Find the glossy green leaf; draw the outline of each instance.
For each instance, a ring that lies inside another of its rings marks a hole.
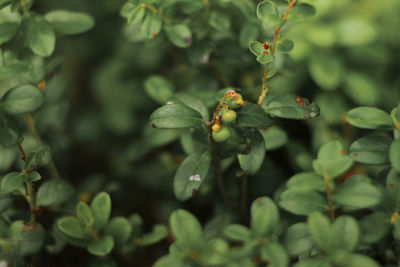
[[[65,180],[61,179],[56,179],[52,180],[49,180],[42,184],[39,188],[37,192],[36,199],[37,205],[42,206],[49,206],[62,204],[66,201],[72,196],[74,192],[74,188],[70,184],[70,183]]]
[[[144,36],[149,39],[154,37],[161,31],[162,27],[162,20],[161,16],[157,13],[152,12],[148,12],[141,26],[141,31]]]
[[[388,233],[391,227],[389,220],[390,219],[388,214],[384,212],[377,212],[364,216],[359,222],[361,230],[361,238],[364,243],[371,244],[377,243],[380,240]]]
[[[173,94],[174,89],[172,83],[164,78],[164,77],[157,75],[152,75],[145,80],[144,85],[147,94],[154,100],[158,103],[162,105],[166,104],[168,100]]]
[[[78,219],[87,227],[91,227],[93,225],[94,219],[92,212],[89,206],[85,203],[81,201],[80,201],[77,206],[76,210]]]
[[[283,192],[280,199],[279,203],[280,207],[288,211],[297,215],[307,215],[315,211],[323,211],[327,208],[327,204],[324,198],[318,193],[314,191],[306,191],[288,190]]]
[[[11,172],[4,176],[1,181],[1,191],[5,193],[11,193],[15,191],[18,191],[23,194],[26,192],[25,185],[25,177],[23,173],[15,172]]]
[[[283,39],[283,40],[278,42],[276,46],[276,50],[279,52],[283,53],[287,53],[291,51],[292,50],[294,46],[294,42],[292,40],[288,39]]]
[[[97,240],[93,240],[89,245],[87,248],[90,253],[96,256],[104,256],[110,253],[112,250],[114,246],[114,240],[111,235],[106,235]]]
[[[354,208],[364,208],[371,207],[375,206],[381,202],[382,198],[382,194],[380,190],[375,186],[369,182],[365,181],[358,181],[353,177],[341,184],[335,188],[333,196],[334,200],[337,204]]]
[[[258,4],[256,12],[258,18],[263,21],[263,26],[268,29],[276,27],[284,23],[284,22],[280,16],[279,17],[278,10],[276,4],[272,1],[263,1]]]
[[[284,243],[290,255],[299,255],[308,251],[313,247],[313,243],[312,239],[308,230],[307,224],[303,222],[302,222],[292,225],[287,228],[284,239]]]
[[[209,113],[207,108],[201,99],[190,93],[184,92],[180,92],[176,94],[169,100],[175,103],[187,105],[186,106],[193,109],[197,111],[201,114],[203,119],[208,121],[209,119]]]
[[[340,57],[332,55],[328,55],[315,53],[311,56],[310,61],[308,65],[310,75],[315,82],[323,89],[328,90],[333,90],[337,88],[341,84],[343,77],[344,71],[344,67]]]
[[[263,136],[267,152],[268,151],[276,149],[277,149],[287,144],[288,140],[288,137],[286,132],[282,129],[276,126],[271,126],[271,127],[263,129],[259,129],[259,131],[262,135]]]
[[[354,251],[358,243],[361,236],[360,229],[356,220],[352,217],[347,215],[343,215],[336,219],[332,225],[333,237],[333,246],[337,249],[343,249],[349,252]]]
[[[2,9],[4,10],[0,10],[0,45],[12,39],[16,34],[20,26],[20,18],[19,14],[16,14],[16,12],[12,13],[7,9]]]
[[[140,23],[141,23],[145,15],[145,7],[139,4],[140,5],[138,5],[132,9],[127,18],[128,24],[133,25]]]
[[[206,151],[197,151],[187,157],[180,165],[175,175],[173,185],[175,195],[178,200],[183,201],[188,199],[194,195],[202,184],[208,173],[211,163],[211,154],[208,150]]]
[[[223,231],[224,235],[231,240],[236,241],[243,241],[248,240],[253,237],[253,234],[250,229],[242,225],[238,224],[230,224],[226,226]]]
[[[324,191],[325,189],[325,183],[322,176],[313,172],[303,172],[305,173],[300,173],[296,174],[289,179],[286,185],[288,189],[293,190],[306,191],[315,190],[320,191]]]
[[[173,212],[170,216],[170,226],[172,233],[181,246],[188,249],[193,249],[201,247],[203,243],[203,233],[202,228],[198,220],[190,212],[180,209]]]
[[[242,127],[251,127],[262,128],[271,126],[273,123],[271,119],[268,115],[269,114],[265,113],[263,109],[255,104],[248,102],[247,101],[245,106],[241,107],[237,110],[237,118],[236,125]]]
[[[44,100],[44,96],[41,90],[35,86],[31,85],[24,85],[17,87],[10,90],[1,98],[0,105],[0,109],[6,113],[12,115],[18,115],[32,112],[39,108],[43,104]]]
[[[238,159],[241,169],[247,174],[251,175],[255,175],[261,167],[265,157],[266,149],[264,139],[261,134],[257,131],[251,131],[249,134],[250,144],[251,148],[249,154],[238,154]]]
[[[214,28],[219,31],[227,31],[229,30],[231,25],[230,20],[230,18],[225,14],[219,11],[212,11],[209,16],[208,23]]]
[[[352,143],[349,149],[351,156],[354,161],[367,164],[385,164],[389,163],[389,148],[392,141],[390,137],[379,135],[370,135],[361,138]]]
[[[128,240],[131,235],[132,231],[132,225],[129,221],[129,220],[123,217],[119,216],[112,218],[108,223],[105,229],[105,234],[112,236],[116,243],[118,244],[122,244]]]
[[[318,247],[328,253],[330,252],[334,244],[334,234],[333,229],[330,224],[329,218],[320,212],[313,212],[308,216],[307,225],[312,238]]]
[[[278,209],[276,205],[270,198],[266,197],[260,197],[253,201],[250,209],[251,219],[251,228],[257,236],[267,236],[274,232],[275,228],[276,228],[279,221],[279,213]]]
[[[159,108],[153,112],[150,118],[150,121],[153,127],[160,128],[185,128],[198,126],[204,123],[200,113],[193,109],[181,104],[168,104]]]
[[[71,216],[66,216],[57,220],[56,224],[59,230],[65,234],[71,237],[75,238],[82,239],[90,237],[90,235],[89,231],[81,222],[78,218]]]
[[[111,211],[111,199],[108,193],[104,192],[99,192],[93,199],[90,205],[94,218],[94,223],[93,227],[95,230],[99,230],[103,229],[106,225],[109,219]]]
[[[43,16],[35,14],[31,14],[24,17],[22,23],[22,27],[25,39],[30,49],[36,54],[43,57],[48,57],[53,53],[55,46],[55,35],[54,31],[52,27]]]
[[[390,161],[394,169],[398,172],[400,172],[400,139],[396,139],[398,140],[393,141],[391,145],[390,146],[389,155]]]
[[[151,232],[144,235],[139,239],[136,241],[138,245],[143,246],[148,246],[159,242],[167,236],[169,231],[168,232],[168,228],[164,225],[160,224],[155,224]]]
[[[352,125],[359,128],[371,129],[384,130],[394,130],[394,125],[390,115],[384,111],[373,107],[359,107],[351,110],[347,112],[346,116],[346,120]]]
[[[264,50],[263,44],[259,43],[261,42],[255,41],[251,41],[248,45],[251,52],[257,57],[263,54]]]
[[[317,159],[313,161],[313,167],[316,172],[321,175],[330,179],[336,178],[347,171],[353,164],[353,159],[349,156],[344,154],[343,145],[338,141],[330,141],[321,147],[318,153]]]
[[[192,33],[190,29],[184,24],[168,24],[165,28],[165,30],[170,41],[175,45],[182,48],[186,48],[190,46],[192,43]]]
[[[279,243],[275,242],[273,242],[266,244],[262,245],[260,249],[261,259],[268,262],[270,267],[285,267],[289,266],[289,258],[287,253],[284,247]]]
[[[45,15],[46,20],[49,22],[56,32],[64,34],[76,34],[85,32],[93,28],[95,24],[93,17],[86,13],[82,12],[78,12],[66,10],[53,10]]]
[[[264,101],[263,106],[266,112],[271,115],[275,117],[293,119],[306,119],[318,117],[320,113],[319,107],[314,103],[310,103],[308,99],[299,97],[295,95],[287,94],[289,95],[282,95],[269,100],[268,99]],[[296,98],[298,101],[297,103]]]

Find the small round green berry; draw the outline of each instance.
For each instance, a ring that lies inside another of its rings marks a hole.
[[[214,131],[212,132],[212,136],[215,142],[223,142],[227,141],[230,137],[231,136],[231,132],[230,132],[229,128],[223,126],[222,125],[218,131]]]
[[[237,117],[237,115],[235,111],[231,110],[229,110],[225,111],[222,115],[222,120],[226,123],[231,123],[235,121]]]

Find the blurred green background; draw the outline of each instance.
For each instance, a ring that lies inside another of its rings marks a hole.
[[[248,20],[230,0],[215,0],[210,3],[230,17],[230,29],[226,31],[209,29],[205,35],[195,23],[202,18],[191,17],[194,36],[193,45],[187,49],[177,48],[162,34],[149,41],[144,39],[138,26],[129,26],[119,12],[125,1],[91,0],[37,0],[32,8],[39,13],[57,9],[67,9],[86,12],[95,17],[96,25],[90,32],[75,36],[60,36],[57,40],[56,53],[47,61],[49,70],[57,73],[47,82],[46,95],[47,102],[35,115],[38,130],[46,143],[51,147],[54,160],[62,176],[78,187],[83,199],[101,190],[110,192],[113,202],[113,215],[128,215],[139,212],[148,231],[154,223],[166,222],[171,211],[180,207],[187,208],[206,224],[210,218],[230,212],[222,203],[214,178],[209,177],[195,198],[183,203],[177,202],[172,191],[172,182],[175,170],[190,148],[181,147],[187,133],[179,130],[160,130],[150,128],[148,121],[150,115],[159,105],[148,96],[144,88],[144,81],[151,75],[161,75],[172,83],[175,91],[190,91],[202,98],[212,112],[217,102],[212,96],[219,89],[229,86],[237,87],[246,100],[255,101],[258,97],[263,70],[248,49],[243,29]],[[396,106],[400,98],[400,77],[399,73],[400,53],[400,0],[306,0],[318,10],[316,16],[311,21],[285,26],[280,33],[287,35],[295,42],[294,50],[287,56],[277,57],[278,67],[282,70],[271,80],[269,97],[289,92],[309,98],[320,106],[322,116],[310,121],[287,121],[277,119],[273,138],[281,140],[282,146],[268,152],[263,167],[256,176],[249,178],[248,195],[249,200],[262,195],[271,195],[295,172],[310,170],[312,160],[318,148],[327,140],[338,139],[348,145],[363,133],[351,127],[343,120],[344,112],[355,106],[374,106],[389,111]],[[129,266],[148,266],[167,251],[168,245],[167,241],[130,255],[120,255],[119,263]],[[69,248],[56,259],[56,266],[75,265],[78,258],[85,263],[91,256],[76,248]],[[233,161],[223,175],[233,198],[239,198],[240,182],[236,174],[238,163]],[[256,38],[260,42],[272,39],[271,31],[261,31]],[[17,157],[16,149],[11,148],[2,150],[1,155],[13,155]],[[13,160],[1,160],[1,169],[7,171]],[[363,171],[372,172],[376,170],[355,166]]]

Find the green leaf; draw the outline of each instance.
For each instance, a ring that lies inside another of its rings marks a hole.
[[[256,40],[258,38],[260,31],[257,25],[256,25],[252,23],[246,23],[241,29],[239,36],[239,42],[241,47],[244,48],[248,48],[252,40]]]
[[[112,250],[114,246],[114,241],[113,237],[109,235],[106,235],[97,240],[93,240],[89,245],[87,248],[89,252],[93,255],[100,256],[104,256],[110,253]]]
[[[1,191],[5,193],[11,193],[15,191],[18,191],[23,194],[26,192],[25,185],[25,178],[23,173],[17,172],[11,172],[2,178],[1,183]]]
[[[208,21],[211,26],[220,31],[227,31],[229,30],[231,25],[229,17],[223,13],[218,11],[212,11],[209,16],[209,20]]]
[[[330,179],[336,178],[347,171],[353,164],[353,161],[351,157],[347,155],[344,155],[343,145],[338,141],[331,141],[324,144],[320,149],[318,153],[317,159],[313,161],[313,167],[316,172],[321,175]]]
[[[321,256],[314,256],[314,257],[302,259],[302,260],[293,265],[293,267],[332,267],[335,265],[332,265],[329,259],[329,258]]]
[[[319,212],[313,212],[308,216],[307,225],[312,238],[318,247],[328,253],[331,251],[334,240],[334,233],[332,230],[328,217]]]
[[[58,205],[63,203],[69,199],[74,193],[74,188],[65,180],[57,179],[47,181],[40,186],[37,192],[36,201],[38,206],[47,206]]]
[[[398,172],[400,172],[400,139],[396,139],[398,140],[393,141],[391,145],[390,144],[389,157],[390,161],[394,169]]]
[[[354,102],[360,105],[370,106],[374,106],[378,105],[381,101],[382,97],[380,86],[374,78],[367,74],[355,72],[346,72],[344,91]]]
[[[333,261],[335,262],[335,266],[352,267],[360,266],[365,267],[379,267],[380,265],[376,263],[373,259],[368,257],[368,256],[362,254],[348,253],[338,253],[334,255]]]
[[[20,226],[22,225],[18,223],[16,226],[19,228],[18,231],[15,231],[12,236],[12,241],[11,254],[16,256],[16,253],[20,257],[28,256],[32,256],[39,253],[43,245],[45,237],[45,232],[42,226],[38,224],[34,223],[30,223]]]
[[[205,151],[197,151],[187,157],[180,165],[175,175],[173,185],[175,195],[178,200],[183,201],[188,199],[194,195],[204,181],[208,173],[211,163],[211,153],[207,150]]]
[[[249,46],[250,51],[257,57],[262,55],[264,51],[263,43],[262,45],[260,42],[256,41],[251,41],[248,46]]]
[[[20,17],[16,12],[12,13],[7,9],[3,9],[5,10],[0,10],[0,45],[5,43],[13,38],[16,34],[20,26]],[[0,5],[1,7],[1,2]]]
[[[71,237],[81,239],[89,238],[90,234],[87,228],[84,227],[84,226],[79,219],[73,216],[65,216],[57,220],[56,224],[59,230],[65,234]]]
[[[393,168],[391,168],[388,173],[387,175],[386,182],[387,192],[388,192],[387,196],[389,201],[392,206],[393,210],[397,210],[400,206],[400,173],[398,172]]]
[[[280,16],[279,17],[278,10],[276,4],[272,1],[263,1],[258,4],[256,12],[258,18],[263,21],[263,23],[264,27],[269,28],[273,28],[278,26],[284,23],[284,22]]]
[[[94,222],[94,218],[91,210],[89,206],[85,203],[81,201],[80,201],[77,206],[76,211],[77,212],[77,216],[80,220],[86,227],[90,227],[92,226]]]
[[[335,188],[333,196],[335,203],[346,206],[354,208],[366,208],[375,206],[381,202],[382,198],[382,194],[380,190],[375,186],[369,182],[364,180],[357,180],[355,176],[353,176]]]
[[[143,246],[148,246],[157,243],[163,239],[168,235],[168,229],[165,225],[159,224],[155,224],[157,225],[154,225],[152,232],[149,233],[142,236],[140,239],[136,240],[138,245]]]
[[[55,46],[55,35],[54,31],[52,27],[46,20],[42,15],[32,14],[24,16],[22,23],[22,27],[25,39],[27,43],[29,48],[36,54],[43,57],[48,57],[53,53]]]
[[[307,215],[315,211],[323,211],[327,208],[327,204],[324,198],[318,193],[314,191],[306,191],[288,190],[283,192],[280,199],[279,204],[282,208],[288,211],[297,215]]]
[[[344,67],[340,57],[332,55],[328,55],[324,54],[314,53],[311,57],[308,66],[310,75],[315,82],[319,86],[326,90],[333,90],[337,88],[341,84],[343,77],[344,71]]]
[[[8,114],[13,115],[18,115],[32,112],[39,108],[43,104],[44,100],[44,96],[42,92],[38,87],[31,85],[24,85],[17,87],[10,90],[3,96],[0,102],[0,106],[1,110]]]
[[[347,215],[343,215],[336,219],[332,225],[333,237],[333,246],[337,249],[343,249],[349,252],[355,250],[360,238],[360,229],[358,225],[356,220],[352,217]]]
[[[155,262],[153,266],[156,267],[168,267],[172,266],[177,267],[183,267],[187,266],[183,263],[181,258],[171,254],[168,254],[160,258]]]
[[[272,243],[268,243],[261,246],[260,251],[261,259],[268,262],[268,266],[273,267],[287,267],[289,264],[289,258],[287,253],[284,247],[279,243],[275,242],[270,242]]]
[[[21,74],[26,73],[29,71],[29,67],[31,67],[26,62],[22,62],[18,61],[1,67],[0,70],[0,80],[7,78],[14,77],[12,76],[17,76]]]
[[[266,149],[263,136],[257,131],[251,131],[249,134],[250,142],[251,146],[249,154],[238,154],[238,158],[241,169],[247,174],[251,175],[255,175],[261,167],[265,157]]]
[[[197,97],[190,93],[184,92],[179,92],[181,93],[174,94],[174,96],[169,100],[175,103],[187,105],[186,106],[193,109],[197,111],[201,114],[203,119],[208,121],[209,119],[209,113],[207,108],[201,99],[197,98]]]
[[[185,128],[194,127],[204,124],[200,113],[193,109],[181,104],[168,104],[159,108],[153,112],[150,118],[150,121],[153,127],[160,128]]]
[[[279,221],[279,213],[278,209],[276,205],[270,198],[266,197],[260,197],[253,201],[250,211],[251,217],[251,228],[257,236],[267,236],[273,233],[277,226]]]
[[[352,125],[359,128],[371,129],[382,130],[394,130],[394,125],[390,115],[384,111],[376,108],[370,107],[359,107],[351,110],[347,112],[346,116],[346,120]]]
[[[109,219],[109,218],[111,211],[111,199],[108,193],[104,192],[100,192],[95,196],[90,205],[94,218],[94,223],[93,228],[97,231],[103,229],[106,225]]]
[[[322,176],[313,172],[303,172],[305,173],[300,173],[295,175],[290,178],[286,185],[288,189],[292,190],[305,191],[311,191],[315,190],[320,191],[324,191],[325,189],[325,183]]]
[[[15,146],[16,143],[18,138],[18,135],[14,129],[4,124],[0,121],[0,145],[4,146],[5,147]]]
[[[253,235],[252,231],[248,228],[242,225],[238,224],[229,224],[224,228],[223,233],[226,237],[233,241],[245,241],[250,239],[254,236]]]
[[[263,109],[255,104],[246,101],[246,105],[242,107],[237,110],[237,118],[236,125],[242,127],[249,127],[262,128],[271,126],[273,123],[270,117],[265,113]]]
[[[296,119],[306,119],[318,117],[320,113],[319,107],[314,103],[310,103],[308,99],[299,97],[291,94],[286,95],[282,95],[274,98],[270,100],[264,100],[263,106],[266,112],[271,115],[277,117],[281,118]]]
[[[205,266],[226,266],[229,260],[229,245],[225,240],[218,238],[213,238],[207,242],[201,252],[200,257],[201,261],[204,262]]]
[[[77,12],[66,10],[53,10],[45,15],[46,20],[49,22],[56,32],[64,34],[77,34],[82,33],[88,31],[94,27],[95,23],[93,17],[86,13],[82,12]]]
[[[131,235],[132,231],[132,225],[129,220],[123,217],[119,216],[112,218],[107,225],[105,230],[105,234],[112,236],[116,243],[121,245],[128,240]]]
[[[310,250],[313,246],[313,242],[311,238],[310,234],[308,230],[307,224],[303,222],[299,223],[297,223],[288,227],[285,235],[284,242],[285,246],[287,249],[290,255],[299,255],[304,253]]]
[[[337,23],[335,28],[336,32],[336,39],[339,45],[350,46],[358,46],[370,44],[379,38],[380,34],[379,30],[374,22],[362,17],[358,16],[346,16],[348,17],[343,19],[338,23]]]
[[[132,9],[127,18],[128,24],[133,25],[141,23],[143,18],[145,15],[145,9],[142,5],[138,4],[135,8]]]
[[[198,220],[190,213],[184,210],[180,209],[173,212],[170,216],[170,225],[172,233],[177,240],[178,243],[183,247],[189,249],[193,249],[200,248],[203,243],[203,232],[200,224]]]
[[[149,39],[154,37],[161,31],[162,25],[162,20],[161,16],[157,13],[153,12],[148,12],[141,27],[141,31],[144,36]]]
[[[388,154],[390,145],[392,141],[390,137],[379,135],[370,135],[361,138],[352,143],[349,149],[352,157],[354,161],[366,164],[385,164],[389,163],[389,158]]]
[[[27,154],[26,160],[24,166],[24,170],[28,170],[38,165],[43,164],[44,161],[47,153],[48,153],[49,150],[48,147],[39,146],[38,148],[28,153]]]
[[[162,105],[166,104],[168,100],[173,94],[174,89],[173,88],[173,84],[169,81],[164,78],[164,77],[157,75],[152,75],[145,80],[144,85],[146,92],[153,100]]]
[[[374,244],[381,240],[389,231],[391,227],[388,214],[384,212],[377,212],[364,216],[359,222],[361,230],[361,238],[364,243],[370,244]]]
[[[276,50],[279,52],[283,53],[287,53],[291,51],[292,50],[294,46],[294,42],[292,40],[288,39],[283,39],[283,40],[278,42],[276,46]]]
[[[259,131],[262,135],[263,136],[267,152],[268,151],[276,149],[277,149],[287,144],[288,140],[288,137],[286,132],[282,129],[276,126],[271,126],[271,127],[263,129],[259,129]]]
[[[186,48],[190,46],[192,43],[192,33],[190,29],[184,24],[168,24],[165,28],[165,30],[170,41],[175,45],[182,48]]]

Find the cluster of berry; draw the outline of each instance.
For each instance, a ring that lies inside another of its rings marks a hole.
[[[245,105],[245,103],[242,96],[238,93],[233,90],[229,90],[224,96],[220,102],[215,112],[213,117],[212,133],[213,140],[216,142],[223,142],[229,139],[231,135],[231,129],[227,125],[234,123],[237,117],[237,113],[233,110]],[[224,125],[221,124],[221,120],[222,121]]]

